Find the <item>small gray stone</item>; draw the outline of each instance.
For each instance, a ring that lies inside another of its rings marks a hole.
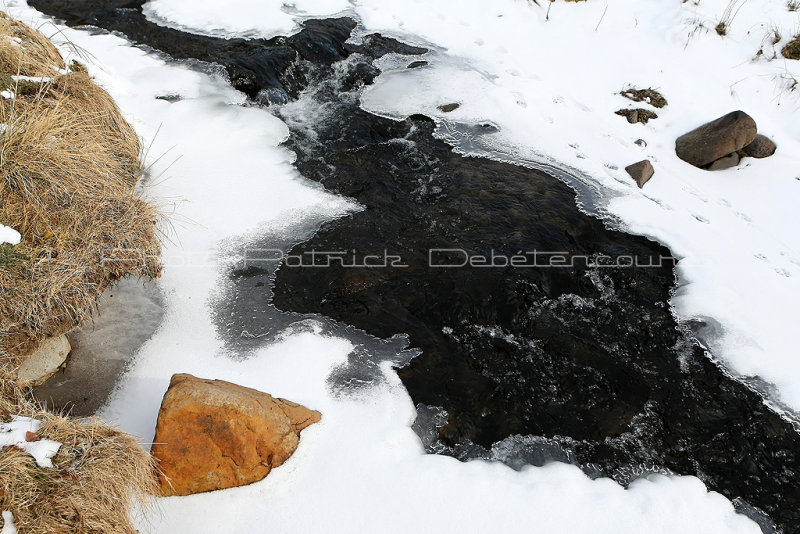
[[[65,335],[49,338],[43,342],[37,350],[26,358],[17,370],[16,377],[19,382],[26,385],[35,386],[42,384],[49,378],[62,366],[71,350],[71,346]]]
[[[775,143],[764,135],[759,134],[753,141],[742,149],[746,155],[757,159],[768,157],[774,154],[776,147]]]
[[[443,112],[448,113],[453,111],[459,108],[461,104],[457,103],[449,103],[442,105],[438,106],[438,109]]]
[[[641,189],[647,181],[654,175],[654,168],[649,160],[643,160],[628,166],[625,169],[628,173],[636,182]]]
[[[708,166],[707,170],[713,171],[722,170],[734,167],[738,165],[741,159],[737,151],[730,154],[719,159],[715,161],[709,166]]]

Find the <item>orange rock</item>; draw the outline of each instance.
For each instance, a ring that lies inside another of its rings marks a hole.
[[[151,453],[159,461],[161,490],[163,495],[185,495],[249,484],[267,477],[272,468],[280,466],[291,456],[298,446],[300,431],[321,419],[321,414],[294,403],[255,390],[219,380],[200,379],[188,374],[175,374],[160,408],[154,441]]]

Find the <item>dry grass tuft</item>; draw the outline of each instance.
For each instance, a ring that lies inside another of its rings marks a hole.
[[[727,35],[728,30],[741,9],[748,0],[730,0],[723,13],[715,29],[718,35],[723,36]]]
[[[792,40],[783,47],[781,51],[782,55],[787,59],[800,60],[800,33]]]
[[[53,460],[54,468],[39,468],[32,457],[19,449],[5,448],[0,455],[0,510],[8,510],[13,513],[15,525],[21,534],[32,533],[63,534],[133,534],[137,532],[130,523],[130,516],[135,506],[147,506],[157,490],[153,459],[134,438],[92,419],[73,420],[40,410],[36,405],[24,399],[21,392],[10,383],[0,380],[0,393],[6,393],[0,400],[0,420],[12,413],[44,421],[38,433],[39,438],[58,441],[63,444]]]
[[[160,275],[160,245],[156,234],[159,217],[155,209],[132,192],[141,174],[140,141],[107,93],[97,86],[83,69],[67,73],[59,52],[40,34],[0,13],[0,76],[16,97],[0,100],[0,222],[21,232],[24,241],[13,249],[6,244],[0,252],[0,365],[15,366],[47,336],[61,335],[85,323],[97,296],[109,285],[126,276],[153,278]],[[47,77],[41,81],[20,81],[11,77],[17,74]]]
[[[12,19],[6,14],[0,11],[0,71],[6,74],[11,74],[36,77],[51,77],[58,74],[58,69],[64,69],[65,65],[62,56],[49,40],[39,32],[18,21]]]

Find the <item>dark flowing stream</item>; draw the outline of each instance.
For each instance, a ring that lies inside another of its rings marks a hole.
[[[397,371],[419,410],[416,429],[429,451],[464,458],[498,458],[516,468],[555,460],[575,463],[591,477],[610,476],[623,485],[651,472],[694,475],[733,501],[738,510],[757,520],[765,531],[799,532],[800,525],[800,436],[791,424],[766,407],[759,395],[718,368],[685,327],[677,323],[667,303],[675,282],[670,250],[650,240],[612,229],[577,209],[574,191],[549,174],[494,160],[461,156],[436,136],[436,123],[421,114],[397,122],[360,109],[359,93],[380,74],[374,60],[389,53],[406,55],[411,66],[427,51],[373,33],[356,44],[346,42],[357,23],[347,18],[308,21],[298,34],[266,40],[223,39],[195,35],[151,24],[141,13],[142,2],[32,0],[32,5],[73,25],[87,24],[122,33],[129,39],[177,58],[222,65],[234,86],[281,117],[291,128],[287,146],[296,152],[299,172],[333,192],[356,199],[365,209],[324,225],[303,242],[286,244],[289,257],[277,272],[251,265],[233,271],[230,282],[250,306],[322,315],[385,340],[402,333],[421,354]],[[221,333],[256,331],[260,326],[243,320],[232,329],[220,324]],[[493,135],[489,125],[463,125],[478,135]],[[235,311],[242,301],[232,300],[221,305]]]

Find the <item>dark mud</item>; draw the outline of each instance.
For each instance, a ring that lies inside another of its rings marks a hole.
[[[651,471],[696,475],[768,529],[797,532],[800,518],[800,436],[791,425],[765,406],[758,394],[725,375],[673,316],[667,303],[675,280],[670,261],[651,267],[608,267],[626,257],[647,264],[671,257],[669,250],[647,239],[612,230],[576,209],[574,191],[548,174],[486,159],[461,157],[434,136],[435,123],[420,115],[397,122],[367,113],[358,107],[359,90],[380,74],[373,60],[389,52],[411,54],[423,51],[373,34],[358,46],[345,43],[356,23],[348,19],[306,22],[305,29],[291,37],[266,40],[214,39],[155,26],[143,19],[140,3],[32,1],[33,5],[72,24],[95,24],[180,59],[191,58],[223,65],[235,86],[260,103],[286,104],[272,107],[292,129],[288,146],[298,154],[297,167],[304,176],[335,192],[358,200],[366,209],[330,223],[288,253],[309,260],[312,251],[345,251],[334,259],[317,253],[315,267],[282,266],[277,272],[257,265],[242,266],[231,273],[232,297],[221,305],[219,331],[229,334],[231,345],[242,344],[241,331],[257,337],[269,331],[270,301],[281,310],[323,315],[386,340],[402,333],[421,354],[398,372],[421,413],[415,428],[430,451],[456,456],[498,458],[516,467],[556,460],[577,463],[591,476],[609,476],[623,484]],[[460,263],[466,255],[528,255],[524,265],[450,268],[430,267],[431,249],[463,249],[433,258],[438,263]],[[493,129],[469,124],[480,135],[491,135]],[[421,58],[409,56],[408,63],[422,69]],[[531,266],[531,252],[537,251],[537,266]],[[385,259],[395,267],[374,267]],[[604,266],[590,265],[602,255]],[[314,113],[298,113],[301,104]]]

